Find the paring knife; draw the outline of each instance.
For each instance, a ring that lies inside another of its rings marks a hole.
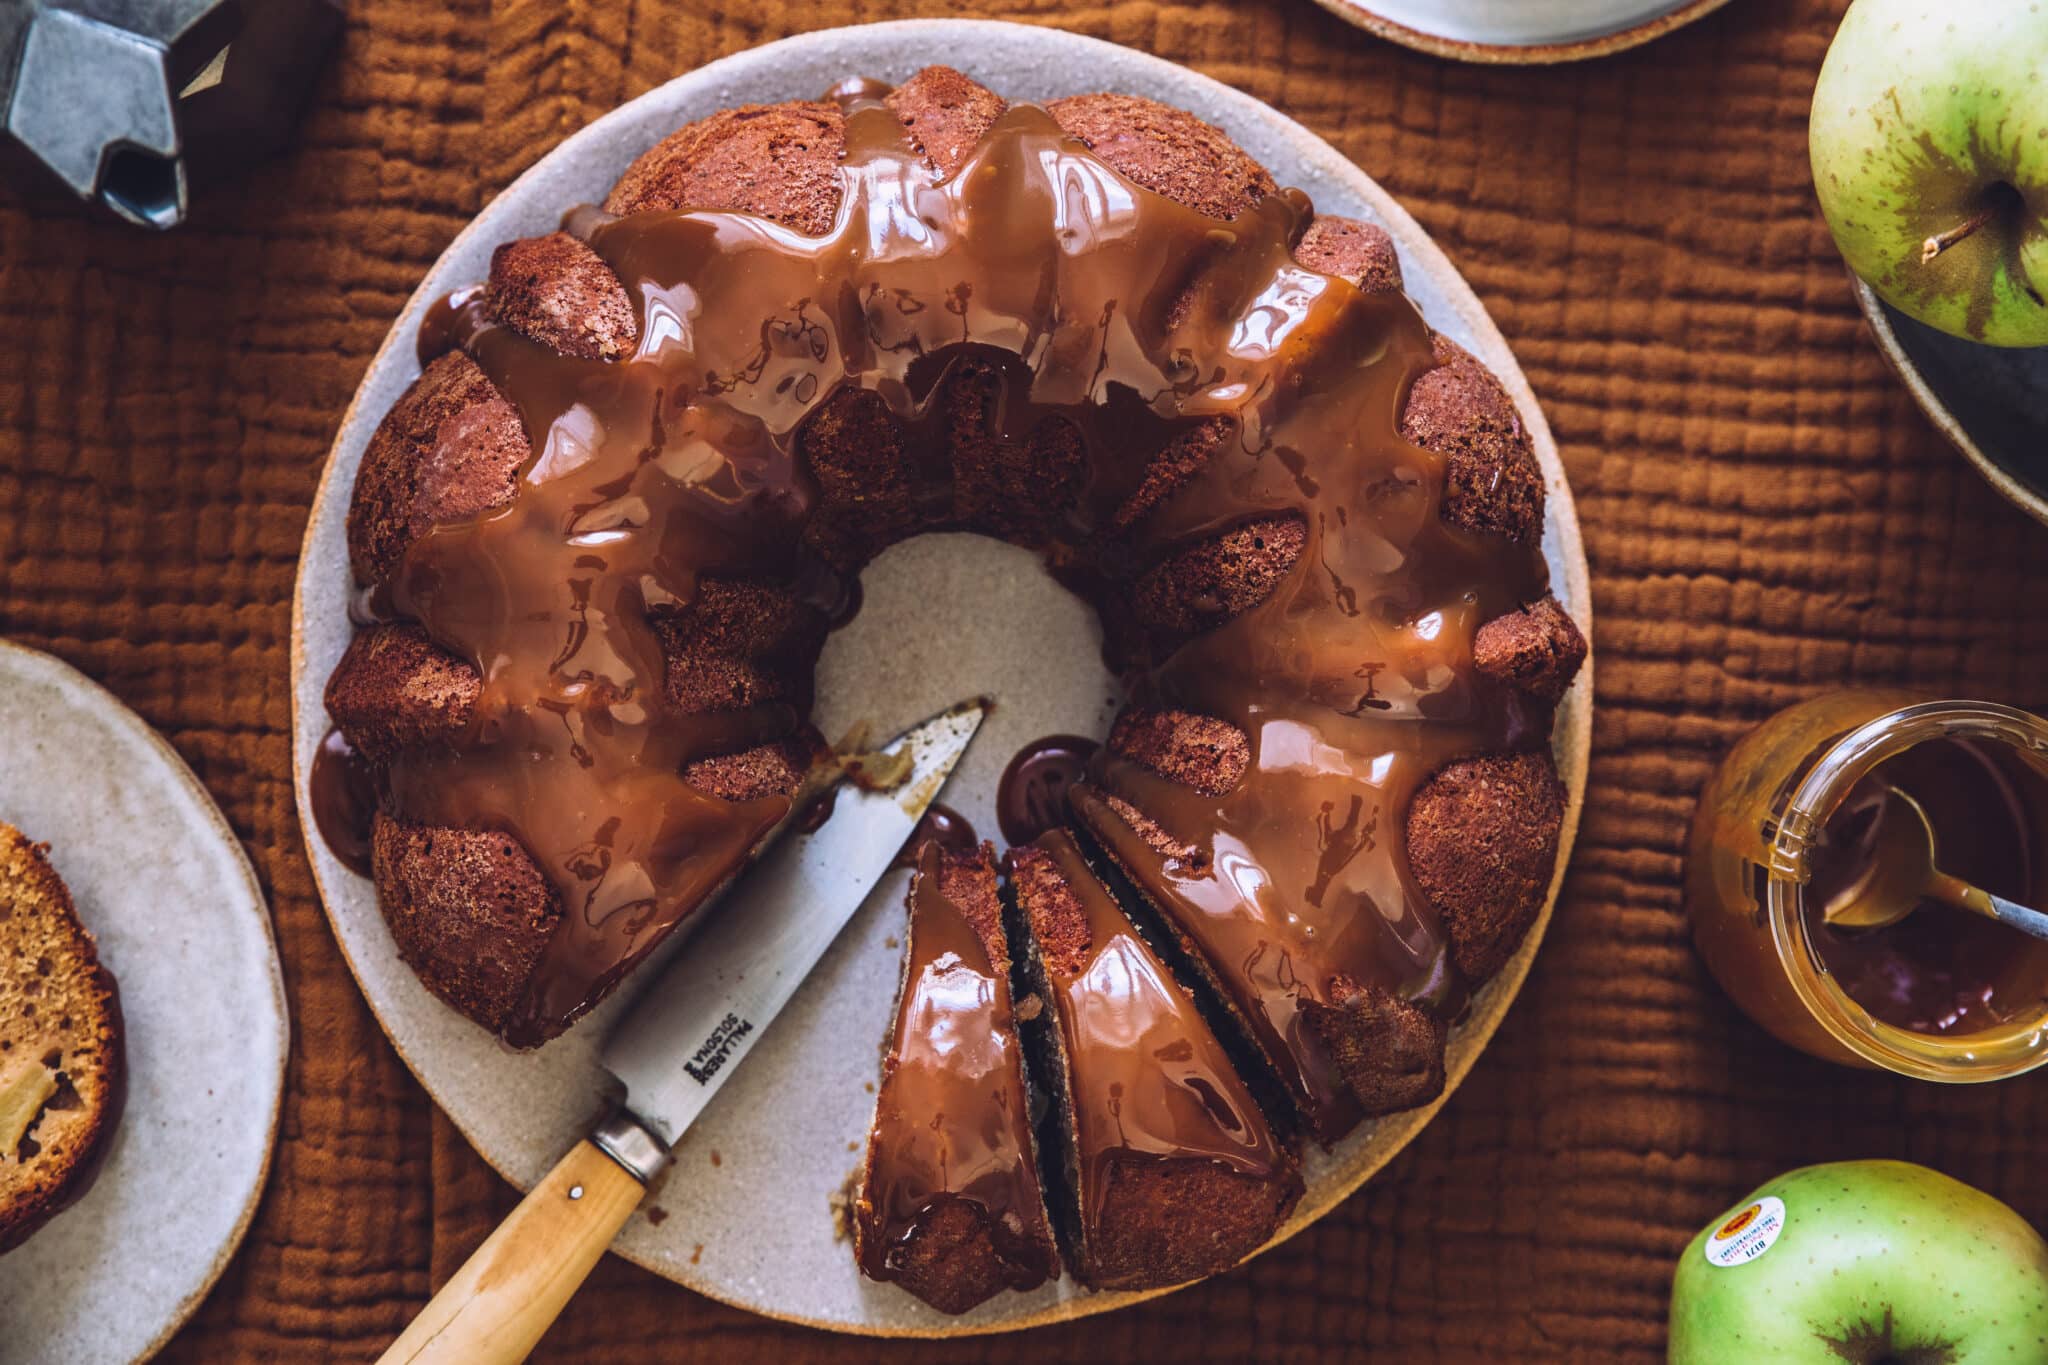
[[[889,792],[848,785],[838,793],[831,818],[815,833],[785,836],[754,866],[734,893],[745,905],[726,904],[634,1005],[600,1051],[601,1062],[625,1087],[625,1103],[558,1162],[428,1304],[380,1360],[383,1365],[405,1362],[516,1363],[527,1356],[602,1255],[670,1157],[671,1148],[747,1055],[887,869],[955,766],[986,714],[986,702],[963,703],[904,733],[882,751],[912,754],[911,776]]]

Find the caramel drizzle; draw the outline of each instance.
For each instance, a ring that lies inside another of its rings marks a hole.
[[[783,797],[726,804],[681,780],[688,761],[792,734],[803,719],[785,706],[697,716],[669,704],[653,616],[690,603],[704,574],[747,576],[807,588],[827,606],[847,590],[803,536],[822,499],[797,445],[803,421],[843,385],[869,389],[898,417],[919,511],[912,531],[948,524],[948,438],[934,401],[952,364],[995,361],[1004,380],[995,434],[1019,442],[1046,419],[1072,422],[1087,450],[1081,485],[1048,547],[1114,586],[1177,547],[1262,513],[1299,513],[1309,530],[1304,559],[1265,605],[1130,673],[1133,695],[1237,722],[1253,738],[1254,768],[1230,796],[1207,798],[1100,754],[1093,777],[1203,850],[1193,865],[1119,844],[1118,857],[1229,963],[1241,962],[1284,1046],[1301,1044],[1283,1005],[1336,970],[1440,997],[1443,941],[1388,834],[1415,785],[1444,759],[1541,736],[1468,666],[1476,624],[1541,595],[1545,574],[1536,551],[1462,533],[1438,519],[1443,461],[1399,439],[1395,418],[1409,382],[1431,364],[1429,332],[1411,305],[1302,268],[1289,252],[1311,213],[1298,191],[1272,195],[1226,224],[1134,185],[1028,105],[1006,112],[954,176],[940,178],[865,86],[849,95],[838,217],[819,238],[740,212],[572,213],[569,223],[618,274],[639,314],[639,351],[618,364],[564,358],[463,308],[449,329],[522,415],[536,449],[508,506],[418,538],[389,586],[387,607],[481,670],[483,689],[470,730],[448,752],[412,752],[393,762],[387,795],[396,813],[433,825],[502,829],[525,844],[566,908],[505,1036],[532,1044],[580,1014],[739,866],[789,811]],[[1107,530],[1158,450],[1179,431],[1221,415],[1235,436],[1193,481],[1128,534]],[[1345,813],[1357,796],[1377,832],[1339,857],[1315,839],[1322,808]]]
[[[1022,1062],[1007,970],[996,970],[983,939],[960,909],[939,890],[939,846],[927,843],[919,855],[911,896],[906,978],[895,1025],[893,1055],[881,1085],[860,1212],[867,1225],[862,1247],[863,1271],[873,1279],[895,1279],[914,1234],[943,1201],[964,1200],[980,1209],[1011,1288],[1028,1289],[1052,1274],[1051,1252],[1031,1136]]]

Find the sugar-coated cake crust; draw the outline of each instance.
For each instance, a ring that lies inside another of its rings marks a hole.
[[[901,119],[912,146],[944,174],[950,175],[964,163],[969,153],[1009,106],[999,95],[949,67],[927,67],[889,93],[885,102]]]
[[[1434,340],[1438,365],[1415,381],[1402,414],[1401,434],[1420,446],[1447,458],[1443,513],[1447,519],[1467,529],[1524,541],[1541,536],[1546,492],[1531,440],[1509,396],[1496,377],[1460,346],[1439,334]]]
[[[1553,596],[1548,596],[1522,610],[1495,618],[1481,626],[1474,639],[1474,665],[1479,671],[1543,701],[1556,703],[1569,687],[1588,654],[1588,645],[1580,629]]]
[[[844,150],[844,114],[834,102],[791,102],[728,109],[677,131],[634,161],[607,198],[603,208],[616,215],[687,208],[741,210],[764,216],[813,236],[829,228],[841,193],[834,170]]]
[[[1548,750],[1508,755],[1488,755],[1453,763],[1442,770],[1416,795],[1407,820],[1405,835],[1411,869],[1447,929],[1454,964],[1469,981],[1483,982],[1505,964],[1540,911],[1553,875],[1567,794]]]
[[[1134,707],[1125,709],[1114,723],[1108,742],[1111,749],[1168,779],[1211,795],[1220,795],[1234,788],[1250,761],[1249,745],[1244,733],[1225,721],[1180,710],[1154,710]]]
[[[1008,1287],[1005,1263],[992,1238],[986,1216],[976,1203],[957,1198],[941,1198],[931,1205],[901,1250],[893,1283],[948,1315],[965,1313]]]
[[[96,941],[79,919],[68,889],[48,860],[47,846],[34,843],[14,827],[0,823],[0,1085],[13,1081],[23,1068],[42,1068],[53,1078],[50,1091],[15,1150],[0,1152],[0,1254],[14,1248],[79,1197],[89,1185],[120,1118],[125,1092],[125,1049],[117,986],[100,961]]]
[[[1046,107],[1062,130],[1078,138],[1120,174],[1152,191],[1214,217],[1229,220],[1278,189],[1268,172],[1234,143],[1225,133],[1182,110],[1139,96],[1105,93],[1074,96],[1051,101]]]
[[[482,685],[475,668],[441,650],[418,626],[399,624],[366,628],[355,635],[327,685],[324,699],[331,718],[354,749],[374,762],[403,749],[424,748],[447,740],[468,725]]]
[[[1329,1004],[1310,1003],[1305,1010],[1307,1022],[1325,1048],[1367,1117],[1396,1113],[1432,1101],[1442,1093],[1446,1080],[1445,1053],[1448,1030],[1432,1014],[1378,986],[1360,985],[1341,976],[1331,980]]]
[[[1197,634],[1247,612],[1266,600],[1298,561],[1308,535],[1301,516],[1292,514],[1282,517],[1257,518],[1176,553],[1138,579],[1131,604],[1139,621],[1169,638]]]
[[[666,686],[671,700],[689,712],[708,712],[735,709],[772,701],[784,701],[808,708],[811,692],[811,664],[823,642],[826,623],[821,613],[774,586],[735,579],[705,578],[698,583],[698,595],[679,611],[658,615],[654,622],[667,659]]]
[[[487,287],[491,319],[563,355],[586,359],[616,360],[631,355],[638,342],[638,324],[626,292],[608,265],[584,242],[564,231],[537,238],[519,239],[501,245],[493,251]]]
[[[1366,293],[1399,293],[1404,285],[1397,251],[1390,235],[1378,225],[1331,215],[1319,215],[1308,227],[1294,253],[1299,262],[1320,272],[1349,279]]]
[[[852,570],[888,544],[936,524],[1042,544],[1078,492],[1086,461],[1079,430],[1054,419],[1021,434],[1000,429],[1001,361],[966,354],[953,364],[936,399],[947,436],[951,500],[936,509],[919,491],[897,420],[874,393],[842,389],[810,414],[797,443],[819,491],[804,537],[827,563]],[[506,835],[411,829],[381,821],[378,890],[404,950],[433,990],[489,1028],[502,1020],[557,914],[538,866]],[[519,416],[472,359],[458,351],[436,358],[388,415],[366,450],[347,524],[352,565],[364,585],[381,583],[426,528],[504,505],[532,448]],[[1563,817],[1554,771],[1542,782],[1532,756],[1479,756],[1446,770],[1419,795],[1404,823],[1416,875],[1448,926],[1460,972],[1477,981],[1499,966],[1539,910]],[[810,235],[828,231],[838,210],[847,115],[832,101],[796,101],[726,110],[678,130],[634,161],[604,203],[616,215],[694,207],[753,212]],[[1401,435],[1446,461],[1442,517],[1475,534],[1528,542],[1541,535],[1544,488],[1529,436],[1506,390],[1474,357],[1439,335],[1432,367],[1411,383],[1400,412]],[[737,579],[707,579],[682,611],[657,618],[671,699],[691,712],[784,704],[806,712],[824,615],[778,588]],[[1137,97],[1102,93],[1052,101],[1051,117],[1127,178],[1213,217],[1231,219],[1277,191],[1271,177],[1223,133],[1184,112]],[[1306,537],[1298,514],[1258,515],[1133,569],[1130,591],[1104,611],[1136,622],[1142,650],[1161,651],[1259,606],[1296,568]],[[372,762],[460,735],[470,723],[481,681],[413,626],[366,627],[330,681],[327,701],[341,732]],[[608,265],[573,235],[554,233],[499,248],[484,297],[489,318],[559,353],[597,361],[628,357],[639,342],[632,304]],[[1213,795],[1239,780],[1250,753],[1245,735],[1215,718],[1157,708],[1127,713],[1109,744],[1163,777]],[[1000,96],[953,70],[932,66],[885,96],[907,142],[943,173],[956,171],[1007,106]],[[1473,645],[1478,670],[1546,703],[1562,695],[1586,654],[1582,635],[1552,598],[1483,625]],[[1387,1097],[1427,1092],[1429,1047],[1400,1003],[1360,990],[1326,1021],[1339,1060],[1379,1048],[1395,1059],[1381,1076],[1359,1069],[1353,1085]],[[1185,426],[1150,457],[1104,529],[1110,538],[1132,533],[1240,435],[1230,418]],[[1373,224],[1320,215],[1307,225],[1294,251],[1298,261],[1379,294],[1401,288],[1400,264],[1390,236]],[[807,728],[791,741],[696,761],[686,773],[693,786],[729,801],[799,790],[816,736]],[[1142,810],[1112,795],[1108,801],[1155,850],[1194,850]]]
[[[378,583],[390,574],[411,542],[433,525],[479,514],[508,502],[515,488],[517,472],[532,449],[520,417],[469,356],[457,350],[434,359],[374,432],[362,459],[347,520],[347,535],[355,577],[362,583]]]
[[[372,863],[382,909],[402,958],[432,992],[487,1028],[497,1032],[515,1006],[561,915],[560,899],[526,852],[509,836],[486,831],[428,828],[379,813],[372,830]]]

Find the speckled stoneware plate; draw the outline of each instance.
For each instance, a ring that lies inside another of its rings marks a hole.
[[[1720,8],[1728,0],[1316,0],[1320,5],[1350,22],[1390,40],[1440,56],[1465,61],[1499,64],[1545,64],[1587,59],[1627,49],[1652,40]]]
[[[165,741],[99,685],[53,657],[0,641],[0,818],[50,846],[49,856],[119,983],[129,1080],[126,1107],[100,1175],[83,1199],[0,1260],[0,1365],[94,1365],[147,1359],[192,1314],[238,1248],[265,1182],[277,1125],[289,1034],[285,998],[266,902],[241,845],[193,773]]]
[[[303,816],[311,758],[327,726],[320,690],[349,638],[344,518],[359,457],[378,421],[415,375],[414,330],[432,299],[483,277],[494,244],[552,229],[566,206],[599,198],[634,156],[680,124],[735,103],[812,96],[851,73],[899,81],[927,62],[946,61],[1019,100],[1098,90],[1137,92],[1182,106],[1224,127],[1283,182],[1303,186],[1324,209],[1380,220],[1398,241],[1410,290],[1432,322],[1480,355],[1511,389],[1534,435],[1550,489],[1546,547],[1557,589],[1581,623],[1590,623],[1587,573],[1571,499],[1547,427],[1507,346],[1467,286],[1406,213],[1334,149],[1275,111],[1218,83],[1138,52],[1050,30],[979,21],[910,21],[811,34],[724,59],[651,92],[571,137],[490,204],[444,254],[399,319],[343,422],[315,507],[301,562],[295,625],[295,765]],[[786,1012],[678,1148],[676,1167],[616,1243],[620,1254],[707,1295],[775,1317],[869,1334],[930,1335],[1010,1328],[1114,1308],[1135,1296],[1084,1293],[1069,1279],[1027,1295],[1004,1294],[962,1318],[943,1317],[899,1290],[860,1279],[847,1244],[837,1240],[829,1204],[856,1164],[898,976],[904,883],[899,875],[878,888]],[[988,539],[925,536],[891,549],[864,573],[865,604],[850,626],[831,637],[819,671],[819,727],[829,736],[864,718],[888,733],[964,697],[987,692],[998,703],[943,797],[989,836],[997,832],[990,799],[1004,762],[1025,743],[1050,732],[1105,734],[1117,692],[1102,666],[1093,614],[1049,579],[1032,554]],[[400,1053],[486,1160],[523,1189],[545,1172],[593,1114],[601,1080],[593,1055],[619,1000],[536,1054],[516,1056],[430,997],[397,958],[368,882],[353,876],[309,836],[314,867],[345,954]],[[1370,1126],[1308,1164],[1308,1194],[1282,1237],[1312,1221],[1378,1169],[1430,1119],[1426,1109]],[[1523,953],[1480,996],[1449,1049],[1450,1085],[1456,1087],[1509,1006],[1541,936],[1540,924]],[[1563,843],[1569,850],[1583,792],[1591,709],[1590,676],[1565,703],[1555,743],[1571,795]]]
[[[2000,494],[2048,525],[2048,347],[2025,349],[1996,348],[1948,335],[1918,322],[1882,301],[1867,284],[1856,278],[1853,288],[1879,347],[1929,418]]]

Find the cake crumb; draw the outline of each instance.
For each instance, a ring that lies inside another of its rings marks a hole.
[[[712,1166],[717,1167],[722,1165],[722,1158],[720,1154],[716,1149],[712,1149],[709,1154],[709,1159]]]
[[[1036,993],[1032,993],[1017,1002],[1014,1011],[1016,1019],[1021,1022],[1030,1022],[1036,1020],[1043,1011],[1043,1000]]]
[[[658,1205],[654,1205],[649,1207],[645,1214],[650,1225],[659,1226],[669,1217],[669,1212],[664,1208]]]
[[[914,772],[916,755],[908,744],[895,753],[868,749],[871,726],[865,720],[852,727],[827,756],[825,764],[834,767],[857,787],[869,792],[891,792],[901,787]]]
[[[699,1263],[704,1249],[703,1244],[699,1243],[694,1245],[690,1258],[690,1264],[695,1265]]]
[[[875,1093],[876,1087],[874,1081],[863,1082],[865,1091],[871,1094]]]
[[[862,1171],[858,1165],[850,1170],[841,1185],[828,1196],[828,1206],[832,1220],[835,1241],[842,1242],[852,1239],[854,1212]]]
[[[889,935],[885,940],[885,947],[891,950],[897,950],[900,946],[899,940],[893,935]]]

